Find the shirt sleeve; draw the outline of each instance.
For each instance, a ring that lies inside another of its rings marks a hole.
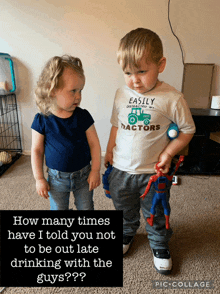
[[[39,133],[43,135],[45,134],[45,120],[43,115],[39,113],[38,112],[35,116],[32,124],[31,127],[33,129]]]
[[[85,131],[91,126],[94,124],[94,120],[90,113],[85,109],[83,111],[82,119],[82,123],[84,131]]]
[[[196,130],[195,124],[193,120],[191,112],[187,103],[183,96],[181,96],[177,103],[175,112],[174,117],[174,122],[177,123],[179,129],[182,133],[189,134],[194,134]]]

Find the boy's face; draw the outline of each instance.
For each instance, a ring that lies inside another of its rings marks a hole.
[[[126,85],[133,90],[141,94],[143,94],[151,90],[157,85],[159,73],[163,72],[164,69],[166,64],[166,60],[164,57],[160,60],[158,64],[155,63],[151,61],[147,61],[146,57],[144,56],[143,56],[139,63],[139,67],[136,67],[132,68],[128,67],[124,70],[124,74]]]

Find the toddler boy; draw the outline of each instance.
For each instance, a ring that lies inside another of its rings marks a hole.
[[[123,253],[126,254],[140,224],[140,207],[146,220],[150,215],[150,211],[154,190],[153,185],[144,200],[139,199],[144,192],[150,178],[155,172],[156,163],[160,161],[158,165],[163,173],[168,173],[171,164],[172,158],[190,142],[195,131],[195,127],[190,110],[182,94],[170,85],[158,80],[158,75],[164,71],[166,63],[166,59],[163,55],[162,43],[158,35],[149,29],[139,28],[128,33],[121,39],[117,55],[119,63],[124,73],[126,85],[118,89],[115,97],[111,120],[112,127],[105,157],[105,166],[109,163],[114,167],[108,178],[110,193],[116,210],[123,210]],[[149,243],[153,253],[155,269],[162,274],[171,274],[172,264],[168,243],[172,234],[172,228],[166,229],[163,208],[161,204],[157,206],[153,227],[146,222],[146,230],[148,234]],[[171,122],[177,123],[180,132],[178,137],[170,142],[167,136],[167,131]],[[167,199],[167,205],[169,209],[170,186],[166,189]]]

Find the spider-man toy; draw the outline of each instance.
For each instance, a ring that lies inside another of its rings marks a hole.
[[[151,176],[145,191],[141,198],[144,199],[150,189],[152,183],[153,184],[155,189],[156,190],[152,200],[152,206],[150,211],[151,213],[151,217],[146,219],[148,220],[147,221],[152,227],[155,213],[155,208],[157,204],[161,201],[163,207],[166,220],[166,229],[170,229],[169,223],[169,219],[170,211],[167,206],[166,195],[166,188],[170,181],[171,182],[174,175],[178,169],[180,165],[184,160],[184,156],[180,156],[179,160],[176,165],[176,167],[173,173],[174,174],[169,175],[162,173],[158,167],[158,162],[156,166],[157,171],[157,175]]]

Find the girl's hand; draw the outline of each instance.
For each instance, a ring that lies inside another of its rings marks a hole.
[[[166,152],[162,152],[159,157],[159,158],[158,162],[159,160],[158,167],[160,168],[161,172],[165,174],[169,172],[169,167],[170,169],[172,159],[171,155]],[[156,168],[156,164],[155,167],[154,166],[156,172],[157,172]]]
[[[36,188],[37,192],[40,196],[45,198],[46,199],[50,198],[49,197],[48,192],[50,189],[49,183],[47,182],[45,178],[38,180],[36,180]]]
[[[89,184],[89,191],[91,191],[99,186],[101,182],[100,175],[100,171],[96,171],[92,170],[91,171],[89,175],[88,180],[87,180]]]

